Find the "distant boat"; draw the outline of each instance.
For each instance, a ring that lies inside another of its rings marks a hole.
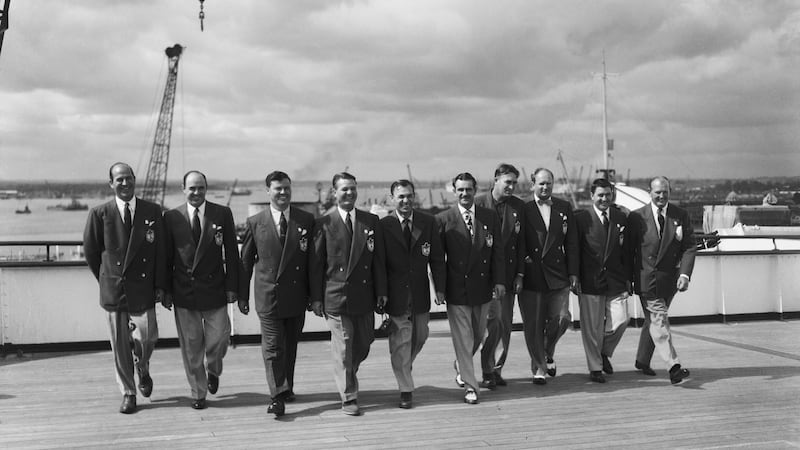
[[[243,187],[233,187],[231,190],[230,194],[233,196],[247,196],[252,194],[252,192],[250,189]]]
[[[27,203],[23,209],[16,209],[15,212],[17,214],[31,214],[31,211],[28,206]]]
[[[65,205],[55,205],[47,206],[46,210],[56,210],[73,211],[88,210],[88,205],[79,202],[76,198],[72,198],[71,202]]]

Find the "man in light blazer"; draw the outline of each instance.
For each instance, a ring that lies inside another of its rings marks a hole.
[[[403,179],[393,182],[390,188],[391,200],[396,210],[381,220],[385,248],[388,291],[388,301],[384,309],[391,319],[388,335],[391,363],[400,391],[400,408],[412,408],[412,395],[414,388],[412,373],[413,362],[421,350],[428,336],[429,311],[431,306],[430,283],[428,275],[428,265],[430,267],[438,304],[442,303],[445,280],[444,253],[434,218],[414,209],[415,191],[413,182]]]
[[[523,259],[523,287],[518,299],[523,322],[525,340],[530,356],[534,384],[546,384],[545,374],[555,377],[557,369],[554,358],[556,344],[571,323],[569,308],[569,290],[571,281],[578,273],[577,237],[572,209],[568,202],[552,197],[553,173],[547,168],[537,168],[532,175],[534,199],[526,204],[524,228],[525,255]]]
[[[603,372],[613,375],[613,367],[610,360],[628,324],[627,299],[632,291],[631,280],[632,260],[630,232],[627,215],[612,206],[614,186],[606,179],[597,178],[591,185],[591,198],[593,203],[591,209],[579,210],[575,212],[580,260],[578,280],[574,287],[580,306],[580,329],[591,381],[602,383],[606,382]]]
[[[223,359],[227,351],[231,331],[227,305],[238,300],[240,262],[233,215],[229,208],[206,201],[207,180],[204,174],[198,171],[189,171],[183,177],[183,188],[187,203],[165,212],[167,262],[169,289],[165,298],[165,306],[169,307],[174,303],[176,324],[183,362],[193,401],[190,406],[195,409],[203,409],[207,406],[206,394],[216,394],[223,368]]]
[[[136,384],[134,376],[134,368],[139,378],[138,388],[145,397],[152,395],[153,383],[149,369],[149,360],[159,336],[154,305],[164,299],[164,289],[167,285],[166,276],[164,234],[161,209],[158,205],[135,197],[135,175],[130,166],[119,161],[109,168],[109,184],[115,195],[114,200],[93,208],[88,216],[83,238],[85,257],[91,271],[99,283],[100,305],[107,313],[111,345],[115,363],[116,377],[123,399],[120,409],[121,413],[129,414],[136,411]]]
[[[464,403],[478,404],[479,386],[474,371],[473,357],[480,346],[485,334],[489,303],[494,298],[502,298],[505,294],[505,267],[499,219],[495,211],[475,205],[474,197],[478,182],[469,172],[458,174],[453,180],[454,193],[458,201],[457,205],[436,215],[436,220],[446,256],[446,290],[447,314],[456,357],[454,364],[456,371],[456,383],[465,388]]]
[[[387,287],[382,230],[377,216],[356,209],[357,185],[355,177],[347,172],[335,174],[332,181],[337,208],[316,220],[314,227],[314,242],[311,269],[311,289],[312,309],[316,315],[325,317],[331,332],[331,345],[334,377],[342,402],[342,412],[347,415],[357,416],[362,413],[358,405],[358,384],[357,373],[360,365],[366,358],[374,338],[374,312],[386,304]]]
[[[518,181],[519,172],[513,165],[502,163],[496,168],[493,188],[490,192],[476,196],[475,205],[496,211],[500,219],[501,231],[499,242],[504,252],[505,277],[506,294],[501,298],[495,298],[491,302],[487,319],[487,333],[481,352],[482,379],[481,386],[492,390],[497,386],[505,386],[506,382],[501,375],[502,369],[507,357],[510,342],[515,296],[521,291],[522,279],[518,274],[522,272],[520,254],[524,257],[524,234],[521,227],[524,222],[524,201],[513,195]]]
[[[261,344],[267,382],[271,397],[267,412],[279,417],[285,413],[285,403],[294,401],[294,374],[298,343],[305,320],[305,313],[310,304],[309,267],[311,259],[314,218],[312,214],[290,205],[292,190],[291,180],[285,172],[275,171],[267,175],[265,181],[270,203],[268,208],[247,219],[242,247],[243,281],[240,287],[240,300],[248,303],[250,280],[255,274],[254,291],[255,304],[261,327]]]
[[[689,370],[682,368],[672,343],[668,315],[668,309],[676,293],[688,290],[693,269],[696,251],[693,229],[688,212],[670,203],[670,183],[666,177],[660,176],[652,179],[650,183],[651,203],[631,213],[630,219],[634,235],[634,270],[633,279],[635,292],[639,295],[646,316],[640,337],[635,364],[637,369],[648,375],[656,375],[649,363],[655,349],[669,368],[671,384],[679,384],[689,377]]]

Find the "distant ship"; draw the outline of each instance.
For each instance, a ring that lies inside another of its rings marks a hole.
[[[27,203],[23,209],[16,209],[15,212],[17,214],[31,214],[31,211],[28,206]]]
[[[250,189],[243,187],[233,187],[231,190],[230,195],[235,196],[248,196],[252,194],[252,192]]]
[[[55,205],[47,206],[46,210],[54,210],[75,211],[88,210],[88,205],[79,202],[76,198],[72,198],[71,202],[65,205]]]

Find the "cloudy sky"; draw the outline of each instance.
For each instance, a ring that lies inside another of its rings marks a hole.
[[[110,162],[129,161],[144,179],[166,72],[165,48],[177,42],[186,47],[180,63],[169,175],[175,181],[186,169],[204,170],[211,178],[256,180],[275,168],[284,170],[297,179],[325,179],[346,167],[360,179],[387,180],[405,176],[408,163],[418,179],[441,179],[469,170],[481,179],[490,177],[497,162],[506,161],[529,170],[542,165],[557,168],[556,153],[561,150],[570,172],[602,165],[602,52],[608,64],[608,125],[617,171],[639,178],[660,174],[683,178],[800,175],[800,3],[794,1],[671,1],[393,0],[358,1],[274,0],[206,0],[205,32],[200,31],[197,0],[88,1],[12,0],[0,62],[0,179],[91,179],[104,177]]]

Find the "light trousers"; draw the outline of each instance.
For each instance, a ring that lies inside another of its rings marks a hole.
[[[231,330],[227,306],[204,311],[192,310],[175,306],[175,319],[184,367],[193,399],[204,399],[207,393],[208,373],[219,377],[222,373],[223,367],[223,359],[227,351]]]
[[[627,292],[613,296],[586,294],[581,293],[579,297],[580,313],[580,329],[589,371],[602,371],[602,356],[604,355],[610,358],[621,339],[628,324],[627,309]]]
[[[499,374],[507,358],[512,330],[513,311],[515,296],[514,292],[507,292],[502,298],[491,300],[487,318],[487,335],[484,341],[481,353],[481,364],[483,374],[489,374],[495,372]]]
[[[566,331],[571,321],[571,315],[569,311],[569,288],[541,292],[537,291],[523,290],[520,294],[518,299],[523,322],[523,327],[526,344],[531,360],[531,370],[536,375],[537,369],[546,370],[546,357],[554,357],[556,344]]]
[[[414,388],[412,373],[412,366],[415,359],[420,352],[429,335],[429,312],[418,314],[407,314],[398,316],[390,315],[393,325],[392,331],[388,336],[391,364],[400,392],[413,392]]]
[[[358,383],[357,374],[359,366],[368,356],[371,344],[374,340],[374,314],[370,312],[365,314],[358,315],[340,314],[327,314],[327,323],[331,332],[331,345],[334,379],[341,398],[342,402],[357,400],[358,394]]]
[[[668,309],[673,297],[669,298],[647,299],[641,299],[642,308],[645,312],[644,317],[644,324],[640,336],[636,361],[649,366],[655,349],[661,357],[667,365],[667,369],[679,363],[678,357],[673,345],[668,316]]]
[[[478,393],[479,387],[474,371],[473,357],[480,347],[486,331],[487,315],[489,307],[489,302],[476,306],[447,304],[447,314],[459,372],[465,384],[465,389],[471,389]]]
[[[136,382],[134,376],[134,369],[140,378],[149,374],[149,361],[158,338],[158,330],[155,309],[151,308],[140,313],[131,313],[124,311],[108,312],[107,317],[110,334],[110,341],[115,362],[116,379],[121,393],[125,395],[136,395]]]

